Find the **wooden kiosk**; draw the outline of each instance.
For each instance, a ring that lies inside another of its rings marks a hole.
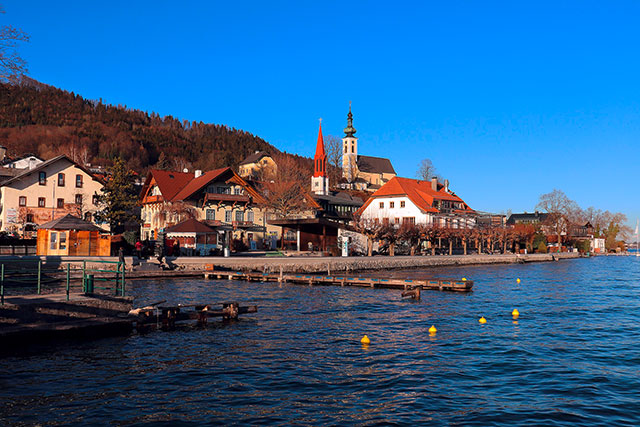
[[[81,256],[110,256],[111,246],[111,236],[104,230],[89,222],[85,221],[69,214],[44,224],[40,225],[37,231],[37,255],[58,255]]]

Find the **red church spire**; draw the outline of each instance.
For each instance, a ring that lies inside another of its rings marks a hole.
[[[326,168],[327,158],[324,147],[321,124],[321,118],[320,120],[320,124],[315,156],[314,157],[314,177],[327,177]]]

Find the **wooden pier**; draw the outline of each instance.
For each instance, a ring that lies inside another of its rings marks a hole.
[[[473,280],[441,279],[437,278],[420,280],[412,279],[389,279],[370,277],[363,277],[352,275],[332,275],[278,274],[254,272],[246,272],[218,271],[214,270],[204,273],[205,279],[243,280],[253,282],[273,282],[328,286],[351,286],[377,288],[387,288],[405,290],[419,288],[425,290],[432,290],[462,292],[468,292],[472,290]]]

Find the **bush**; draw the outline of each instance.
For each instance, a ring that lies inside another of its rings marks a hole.
[[[547,253],[547,247],[544,242],[540,242],[537,248],[537,251],[540,253]]]

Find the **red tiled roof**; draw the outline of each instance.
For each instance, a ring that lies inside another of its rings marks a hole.
[[[194,233],[215,233],[216,231],[212,228],[205,224],[194,219],[188,219],[167,229],[165,233],[187,233],[185,232]]]
[[[212,181],[220,176],[225,172],[232,170],[228,167],[209,171],[205,173],[199,177],[192,180],[185,186],[173,197],[169,200],[176,201],[185,200],[196,192],[200,190]]]
[[[432,206],[434,200],[446,200],[464,203],[465,208],[464,212],[472,211],[462,199],[452,193],[447,193],[442,185],[438,183],[438,190],[433,190],[431,181],[418,180],[398,177],[394,177],[373,194],[369,200],[356,212],[360,215],[375,198],[394,196],[406,196],[420,209],[425,212],[430,212],[437,213],[440,211]]]
[[[178,172],[159,170],[150,170],[149,173],[152,176],[160,190],[164,199],[167,200],[172,200],[175,195],[182,189],[193,179],[194,175],[193,173]]]

